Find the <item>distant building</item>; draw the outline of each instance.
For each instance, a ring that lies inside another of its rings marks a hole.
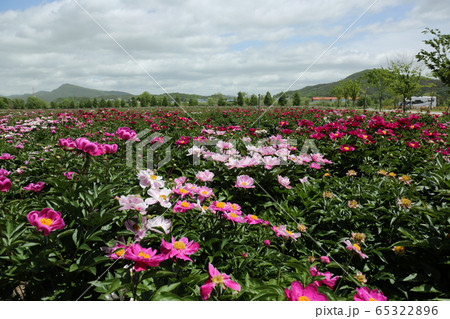
[[[335,97],[312,97],[312,103],[330,102],[337,101],[337,98]]]

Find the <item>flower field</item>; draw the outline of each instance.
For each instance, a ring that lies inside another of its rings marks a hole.
[[[81,110],[68,112],[28,111],[0,112],[0,299],[5,300],[291,300],[297,301],[325,300],[441,300],[450,298],[450,147],[448,143],[450,114],[405,114],[401,112],[375,113],[339,109],[267,108],[259,121],[256,108],[189,108],[189,115],[179,109]],[[138,145],[143,146],[142,158],[136,155]],[[145,165],[142,169],[136,166],[139,160]]]

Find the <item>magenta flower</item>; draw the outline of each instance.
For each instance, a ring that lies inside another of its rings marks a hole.
[[[59,139],[59,146],[64,149],[67,150],[72,150],[76,148],[76,144],[71,138],[67,138],[65,139]]]
[[[108,257],[113,260],[117,259],[124,258],[124,254],[128,246],[123,244],[123,243],[116,242],[112,248],[108,247],[106,247],[107,254],[109,254],[105,257]],[[102,250],[105,250],[103,247]]]
[[[135,141],[139,141],[139,140],[135,131],[132,130],[128,127],[121,127],[117,129],[116,134],[119,139],[122,139],[128,141],[128,140]]]
[[[45,208],[40,211],[42,212],[36,211],[32,211],[28,213],[27,218],[31,225],[37,228],[38,231],[42,231],[44,236],[48,236],[52,230],[61,229],[65,228],[65,223],[61,217],[61,213],[53,210],[49,208]]]
[[[45,184],[44,182],[37,182],[36,184],[32,183],[28,184],[28,185],[23,187],[24,190],[34,191],[35,192],[39,192],[44,188]]]
[[[0,160],[10,160],[14,159],[14,155],[11,155],[7,153],[4,153],[0,155]]]
[[[211,263],[208,264],[210,277],[205,283],[205,284],[200,287],[200,293],[202,300],[208,299],[212,291],[216,285],[221,285],[223,289],[230,288],[239,292],[241,290],[241,286],[237,283],[231,280],[229,275],[224,273],[220,273]]]
[[[287,238],[291,238],[295,241],[297,241],[297,237],[298,238],[302,235],[299,233],[294,233],[288,230],[286,225],[281,225],[279,226],[273,226],[271,229],[274,231],[276,236],[279,237]]]
[[[1,168],[0,171],[0,176],[6,176],[10,175],[10,172],[5,169]]]
[[[323,279],[319,281],[314,281],[313,283],[318,286],[322,285],[326,285],[332,289],[333,289],[334,286],[336,282],[339,278],[339,276],[336,276],[332,278],[332,274],[328,271],[324,273],[320,272],[318,272],[316,266],[310,268],[310,272],[311,276],[325,276],[325,279]]]
[[[285,292],[286,298],[290,301],[328,301],[327,297],[323,293],[319,293],[316,284],[310,284],[305,288],[299,281],[295,281],[291,283],[291,289],[285,288]]]
[[[416,141],[412,141],[410,142],[406,142],[406,145],[411,148],[420,148],[420,144]]]
[[[362,287],[360,288],[356,288],[356,292],[357,292],[354,296],[354,301],[387,301],[387,298],[377,289],[371,290],[367,287]]]
[[[330,261],[329,257],[325,256],[321,256],[320,258],[323,263],[328,264],[330,263]]]
[[[135,243],[130,246],[125,252],[125,259],[135,261],[136,263],[134,267],[135,271],[141,271],[146,270],[150,267],[157,267],[161,261],[165,260],[164,256],[160,255],[157,255],[157,250],[153,250],[150,248],[142,248],[139,244]]]
[[[67,172],[65,173],[62,174],[68,179],[71,180],[73,179],[73,175],[74,176],[78,173],[74,172]]]
[[[271,244],[270,240],[266,239],[267,240],[264,240],[263,244],[264,242],[264,246],[265,244],[268,248]]]
[[[175,145],[187,145],[189,142],[191,138],[189,137],[191,136],[181,136],[175,143]]]
[[[255,188],[254,184],[253,186],[254,181],[252,178],[247,175],[239,175],[241,176],[237,176],[237,179],[235,185],[236,188]]]
[[[222,216],[227,219],[232,221],[234,225],[235,222],[240,223],[245,223],[245,219],[238,214],[234,212],[223,212],[223,214]]]
[[[0,191],[3,192],[8,192],[12,185],[11,181],[6,177],[4,176],[0,176]]]
[[[340,146],[340,153],[346,152],[350,152],[355,150],[355,149],[354,145],[349,145],[345,144]]]
[[[196,242],[192,241],[189,242],[186,237],[182,237],[179,241],[175,241],[174,237],[172,236],[171,243],[167,242],[163,239],[161,245],[161,253],[167,258],[173,258],[182,259],[188,261],[193,261],[186,255],[191,255],[198,251],[200,245]]]
[[[173,209],[174,212],[179,213],[185,213],[186,211],[194,208],[194,204],[186,201],[178,201],[175,205]]]

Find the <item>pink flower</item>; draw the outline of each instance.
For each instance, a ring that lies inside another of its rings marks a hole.
[[[32,183],[28,184],[28,185],[23,187],[24,190],[34,191],[35,192],[39,192],[44,188],[45,184],[44,182],[37,182],[36,184]]]
[[[371,290],[367,287],[362,287],[360,288],[356,288],[356,292],[357,292],[354,296],[354,301],[387,301],[387,298],[377,289]]]
[[[254,184],[253,186],[254,181],[252,178],[247,175],[239,175],[241,176],[237,176],[237,179],[235,185],[236,188],[255,188]]]
[[[238,214],[234,212],[224,212],[223,215],[223,217],[227,219],[232,221],[234,224],[234,222],[241,223],[245,223],[245,219]]]
[[[163,239],[161,245],[161,253],[167,258],[177,258],[182,259],[188,261],[193,261],[186,255],[191,255],[198,251],[200,245],[196,242],[192,241],[189,242],[186,237],[182,237],[179,241],[175,241],[174,237],[172,236],[171,243],[167,242]]]
[[[135,241],[139,241],[143,239],[145,237],[147,228],[147,221],[145,217],[142,218],[142,223],[143,227],[136,223],[132,220],[128,220],[124,222],[125,227],[130,231],[132,231],[135,235],[134,239]]]
[[[189,142],[191,138],[189,137],[191,136],[181,136],[180,139],[178,139],[175,143],[175,144],[180,146],[181,145],[187,145]]]
[[[193,193],[191,189],[188,189],[184,187],[179,187],[181,188],[174,188],[172,189],[173,193],[178,194],[176,195],[181,195],[181,198],[185,198],[183,197],[188,196],[193,197]]]
[[[319,293],[316,284],[309,284],[305,289],[299,281],[295,281],[291,283],[291,291],[286,287],[285,292],[286,298],[290,301],[328,301],[327,297],[323,293]]]
[[[65,223],[61,217],[61,213],[53,210],[49,208],[45,208],[40,211],[42,212],[36,211],[32,211],[28,213],[27,218],[31,225],[37,228],[38,231],[42,231],[44,236],[48,236],[52,230],[61,229],[65,228]]]
[[[212,189],[205,186],[202,186],[197,189],[196,193],[199,195],[198,198],[200,201],[201,202],[206,198],[208,198],[214,195],[213,191]]]
[[[135,243],[128,248],[125,253],[125,259],[135,261],[136,263],[134,267],[135,271],[140,271],[147,270],[148,267],[157,267],[161,261],[165,260],[164,256],[160,255],[157,255],[157,250],[153,250],[150,248],[142,248],[139,244]]]
[[[11,181],[6,177],[4,176],[0,176],[0,191],[3,192],[8,192],[12,185]]]
[[[269,156],[265,156],[262,158],[262,162],[266,165],[264,167],[269,170],[273,168],[273,166],[281,165],[280,164],[280,159],[275,157]]]
[[[175,205],[173,209],[174,212],[179,213],[184,213],[188,210],[190,210],[194,208],[194,204],[186,201],[178,201]]]
[[[336,276],[332,278],[332,274],[329,272],[328,271],[324,273],[320,272],[318,272],[316,266],[310,268],[310,272],[311,276],[325,276],[325,279],[323,279],[319,281],[314,281],[314,284],[318,286],[323,285],[323,284],[326,285],[332,289],[333,289],[334,286],[336,281],[339,279],[339,276]]]
[[[344,242],[347,246],[346,247],[347,250],[354,251],[360,255],[363,259],[367,258],[368,256],[362,253],[361,250],[360,246],[356,243],[352,244],[351,243],[349,240],[345,240]]]
[[[128,246],[121,243],[116,242],[112,248],[108,247],[104,248],[101,249],[105,251],[109,254],[105,257],[108,257],[113,260],[117,259],[124,258],[124,254]]]
[[[174,180],[175,184],[176,182],[176,187],[179,188],[184,184],[187,178],[183,176],[175,179]]]
[[[59,146],[64,149],[67,150],[72,150],[76,148],[76,144],[71,138],[67,138],[65,139],[59,139]]]
[[[67,173],[63,173],[63,174],[67,179],[72,180],[73,178],[77,173],[75,172],[65,172]]]
[[[294,233],[286,229],[288,227],[285,225],[282,225],[278,226],[274,226],[271,228],[275,233],[276,237],[291,238],[295,241],[297,241],[297,237],[298,238],[302,235],[299,233]]]
[[[264,240],[263,244],[264,242],[264,246],[265,244],[268,248],[271,244],[270,240],[266,239],[267,240]]]
[[[328,264],[330,263],[330,261],[329,257],[325,256],[321,256],[320,258],[323,263]]]
[[[280,175],[278,175],[277,178],[278,178],[278,182],[283,186],[288,189],[289,189],[293,188],[289,185],[290,183],[290,181],[288,177],[283,177]]]
[[[309,166],[310,168],[319,169],[321,168],[321,165],[315,162],[311,163]]]
[[[250,214],[249,214],[245,216],[244,219],[247,224],[259,224],[264,222],[265,221],[259,218],[258,217],[258,216]]]
[[[216,285],[221,285],[223,289],[229,288],[235,290],[239,292],[241,290],[241,286],[237,283],[231,280],[229,275],[224,273],[220,273],[210,262],[208,266],[209,270],[210,277],[205,283],[205,284],[200,287],[200,293],[202,300],[208,299],[212,291]]]
[[[209,208],[213,213],[216,213],[216,211],[222,211],[222,212],[230,210],[229,209],[229,207],[225,204],[227,203],[223,202],[213,201]]]
[[[204,182],[208,182],[213,180],[214,174],[208,170],[204,170],[206,171],[200,171],[196,174],[196,178]]]
[[[141,197],[137,195],[132,195],[124,196],[122,195],[119,200],[119,204],[122,206],[118,209],[121,210],[135,210],[139,211],[142,215],[146,215],[147,204],[143,201]]]
[[[117,129],[116,134],[119,139],[122,139],[128,141],[128,140],[135,141],[139,141],[139,140],[135,131],[132,130],[128,127],[121,127]]]
[[[14,159],[14,156],[7,153],[3,153],[0,157],[0,160],[10,160]]]
[[[335,140],[333,139],[338,139],[342,138],[345,134],[341,132],[339,130],[335,133],[330,133],[329,135],[330,139]]]

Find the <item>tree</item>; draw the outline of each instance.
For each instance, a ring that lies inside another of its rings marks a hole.
[[[175,97],[174,106],[181,106],[181,100],[179,95],[177,94]]]
[[[257,106],[259,105],[258,101],[258,97],[254,94],[252,94],[250,98],[249,104],[252,106]]]
[[[120,106],[123,108],[126,107],[126,103],[125,99],[122,98],[120,102]]]
[[[366,72],[363,76],[363,78],[367,80],[368,84],[370,84],[376,91],[379,98],[379,106],[380,112],[382,108],[383,92],[384,92],[389,88],[390,84],[390,76],[389,71],[383,68],[376,69],[376,68]]]
[[[92,102],[92,106],[93,108],[97,108],[98,106],[98,102],[97,98],[94,98]]]
[[[9,108],[9,99],[5,97],[0,97],[0,109],[5,109]]]
[[[236,103],[237,105],[241,106],[245,105],[244,104],[245,93],[243,92],[238,92]]]
[[[158,105],[158,101],[156,97],[157,96],[152,96],[150,102],[150,106],[151,106],[153,107]]]
[[[282,91],[281,95],[278,100],[278,104],[281,106],[286,106],[288,101],[287,100],[286,94],[283,92]]]
[[[421,70],[417,67],[413,67],[413,62],[404,62],[397,60],[399,61],[391,61],[388,69],[390,72],[390,90],[395,94],[402,95],[403,105],[403,113],[406,109],[406,99],[409,98],[418,91],[421,87],[420,83],[421,75]]]
[[[301,104],[301,100],[299,92],[298,91],[294,94],[293,101],[293,105],[295,106],[299,106]]]
[[[347,84],[346,86],[346,82],[342,81],[341,81],[339,85],[341,86],[342,90],[342,95],[345,100],[345,105],[347,108],[349,96],[349,90]]]
[[[433,51],[428,52],[423,49],[415,56],[419,61],[423,61],[426,66],[432,71],[433,76],[440,79],[447,87],[450,87],[450,61],[448,56],[448,52],[450,52],[450,34],[442,35],[438,29],[431,29],[427,28],[422,32],[425,34],[429,33],[435,36],[432,40],[424,40],[423,42],[433,48]]]
[[[340,107],[340,100],[342,99],[343,93],[343,89],[342,85],[337,85],[333,86],[330,92],[331,95],[337,98],[338,107]]]
[[[167,96],[165,95],[164,95],[161,102],[161,106],[169,106],[169,100]]]
[[[29,109],[43,109],[47,107],[47,103],[45,101],[33,96],[31,96],[27,98],[27,103],[26,101],[25,107]]]
[[[143,93],[138,96],[138,100],[141,102],[141,106],[143,107],[147,107],[151,104],[150,103],[152,96],[146,91],[143,92]]]
[[[268,91],[265,96],[264,99],[264,105],[269,106],[271,106],[273,102],[273,99],[269,91]]]
[[[352,106],[355,107],[356,98],[357,99],[361,88],[361,84],[360,82],[356,80],[348,79],[348,80],[344,82],[344,89],[348,95],[352,100]]]
[[[217,105],[220,106],[225,106],[227,105],[227,101],[221,93],[218,98]]]
[[[189,106],[197,106],[198,104],[198,100],[192,97],[189,99]]]

